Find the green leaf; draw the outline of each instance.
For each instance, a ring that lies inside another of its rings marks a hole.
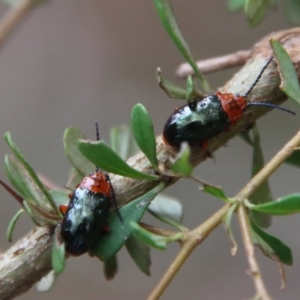
[[[263,154],[260,143],[260,138],[257,126],[255,124],[252,128],[253,136],[253,149],[252,172],[252,178],[264,167],[264,159]],[[272,196],[268,181],[269,180],[265,180],[256,190],[250,197],[250,202],[254,204],[261,204],[265,203],[272,202]],[[271,224],[271,216],[255,211],[250,211],[253,219],[257,225],[263,228],[268,228]]]
[[[108,222],[110,229],[109,233],[101,237],[99,241],[88,253],[92,256],[96,256],[102,260],[107,260],[118,252],[124,244],[129,237],[132,232],[132,228],[129,223],[132,221],[138,222],[140,220],[150,204],[151,200],[155,198],[158,193],[163,189],[165,185],[164,183],[160,183],[160,184],[150,191],[144,195],[122,207],[121,207],[119,211],[123,219],[123,222],[121,222],[118,216],[115,212],[109,214],[108,218]]]
[[[285,163],[287,163],[296,167],[300,167],[300,150],[295,150],[290,157],[288,157],[285,161]]]
[[[118,154],[123,160],[127,160],[127,159],[135,154],[139,151],[139,149],[133,137],[131,129],[127,126],[115,126],[117,127],[113,127],[110,131],[110,142],[112,150]]]
[[[67,193],[57,190],[51,190],[49,191],[54,201],[59,208],[59,205],[68,204],[70,200],[69,195]]]
[[[293,25],[297,25],[300,24],[300,4],[299,0],[287,0],[286,3],[286,11],[288,19]]]
[[[175,241],[183,239],[183,235],[182,233],[174,234],[173,236],[169,237],[160,236],[148,231],[140,226],[135,222],[131,222],[131,226],[133,231],[133,235],[142,242],[151,247],[153,247],[160,250],[165,250],[168,242]]]
[[[203,188],[201,188],[199,189],[206,193],[211,195],[222,200],[226,202],[230,202],[229,198],[226,196],[222,188],[210,185],[204,185]]]
[[[187,44],[184,39],[183,35],[182,35],[174,15],[170,4],[168,0],[154,0],[155,6],[160,19],[165,29],[176,46],[180,52],[186,60],[191,66],[193,70],[199,79],[205,91],[208,92],[210,89],[209,85],[202,73],[198,69]]]
[[[24,177],[23,173],[25,173],[24,167],[19,163],[13,155],[6,155],[5,158],[5,165],[7,176],[10,182],[20,195],[24,198],[28,199],[33,198],[33,194],[32,196],[30,189],[27,186],[23,179]]]
[[[193,171],[193,167],[190,162],[190,148],[188,144],[189,143],[183,142],[181,145],[180,151],[176,155],[175,159],[171,159],[171,170],[176,174],[187,177],[191,175]]]
[[[162,72],[160,68],[157,68],[156,73],[156,77],[159,85],[162,90],[166,93],[169,98],[181,99],[186,100],[186,94],[187,94],[185,90],[179,87],[162,76]]]
[[[151,262],[150,253],[150,249],[148,246],[141,242],[136,238],[132,235],[127,239],[127,240],[125,244],[127,250],[133,260],[138,267],[145,275],[150,276],[150,268]]]
[[[65,247],[64,243],[61,242],[60,227],[61,226],[57,226],[55,229],[54,238],[52,249],[52,267],[55,272],[55,274],[59,274],[62,273],[65,267]]]
[[[20,216],[25,210],[23,208],[19,210],[14,216],[10,222],[6,233],[7,240],[10,242],[12,242],[12,234],[15,226]]]
[[[157,180],[159,177],[140,172],[136,170],[131,167],[123,160],[109,147],[105,143],[101,141],[97,142],[93,142],[82,140],[78,142],[78,146],[80,151],[86,157],[94,164],[98,167],[107,172],[109,172],[123,176],[133,178],[147,180]]]
[[[70,127],[65,130],[63,138],[64,150],[67,157],[72,166],[81,174],[84,176],[90,173],[95,169],[95,165],[92,164],[87,158],[82,155],[78,148],[78,140],[83,139],[84,139],[84,136],[82,132],[78,129],[73,127]]]
[[[246,0],[228,0],[228,6],[229,10],[233,11],[237,11],[242,9],[244,6],[246,2]]]
[[[245,13],[249,23],[251,27],[255,27],[261,23],[261,22],[264,18],[270,7],[273,3],[269,0],[247,0],[245,6]]]
[[[239,135],[249,146],[253,146],[253,142],[249,135],[249,130],[239,133]]]
[[[234,238],[232,231],[231,224],[232,216],[237,207],[238,203],[234,203],[229,209],[223,219],[223,224],[228,235],[228,236],[233,244],[233,246],[231,250],[231,255],[233,256],[236,254],[237,250],[237,244]]]
[[[168,196],[159,194],[154,200],[153,200],[148,208],[148,211],[158,219],[172,226],[174,226],[180,229],[180,230],[184,230],[185,229],[181,224],[181,223],[183,216],[183,209],[182,205],[178,200]]]
[[[105,260],[103,265],[105,277],[108,280],[112,280],[114,278],[118,271],[118,266],[117,259],[116,255],[114,255],[112,256],[106,260]]]
[[[282,90],[287,96],[295,101],[300,105],[300,91],[299,84],[296,72],[293,64],[291,60],[289,55],[282,45],[275,39],[271,39],[270,42],[277,62],[279,66],[279,70],[282,82],[280,86]]]
[[[132,110],[131,117],[131,122],[132,126],[133,134],[138,145],[141,150],[149,160],[152,165],[155,169],[158,169],[158,163],[156,153],[156,141],[154,132],[153,128],[153,124],[149,114],[145,107],[139,103],[134,106]]]
[[[203,99],[204,97],[204,95],[200,92],[198,90],[195,84],[191,75],[190,74],[187,78],[186,83],[187,88],[186,89],[186,99],[189,103],[190,102],[194,101],[198,99]]]
[[[277,200],[277,201],[269,203],[258,205],[254,205],[248,202],[244,203],[252,210],[258,211],[269,214],[274,215],[286,215],[300,212],[300,193],[294,193],[296,194],[291,194]]]
[[[25,158],[17,148],[13,142],[9,133],[8,132],[4,134],[4,138],[6,142],[10,148],[13,153],[24,167],[29,176],[24,176],[22,179],[27,181],[28,184],[32,193],[39,193],[39,192],[36,187],[37,186],[40,191],[44,194],[53,211],[54,211],[57,216],[61,216],[61,215],[51,196],[46,188],[40,180],[35,172]],[[34,199],[38,201],[37,197]]]
[[[72,168],[69,176],[68,181],[65,187],[68,189],[73,191],[76,187],[77,183],[78,185],[86,175],[87,174],[83,175],[80,173],[74,168]]]
[[[275,254],[283,264],[289,265],[293,265],[293,260],[292,253],[291,249],[285,244],[277,238],[265,232],[260,228],[256,225],[252,219],[250,219],[250,224],[253,231],[252,232],[254,235],[254,242],[261,246],[263,250],[269,254],[273,255]]]

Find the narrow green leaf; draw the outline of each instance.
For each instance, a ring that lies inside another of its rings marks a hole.
[[[162,76],[162,72],[160,68],[157,68],[156,72],[156,76],[158,83],[158,84],[162,90],[166,93],[169,98],[180,99],[186,100],[186,91],[183,89],[179,87]]]
[[[190,148],[188,144],[189,143],[183,142],[181,145],[180,151],[176,155],[175,159],[171,159],[171,171],[178,175],[185,176],[187,177],[191,175],[193,171],[193,167],[190,162]]]
[[[201,188],[199,189],[206,193],[218,198],[226,202],[230,202],[229,198],[226,196],[222,188],[214,186],[208,185],[204,185],[203,188]]]
[[[285,161],[285,163],[287,163],[296,167],[300,167],[300,150],[295,150],[290,157],[288,157]]]
[[[139,103],[134,106],[131,113],[131,122],[132,126],[133,134],[138,145],[141,150],[149,160],[153,167],[156,169],[158,168],[158,163],[156,153],[156,141],[154,132],[153,125],[150,115],[146,109],[143,105]]]
[[[257,126],[256,127],[256,123],[252,128],[253,136],[253,149],[252,172],[252,178],[264,167],[264,159],[263,154],[260,143],[260,138]],[[272,202],[272,196],[268,180],[267,180],[262,183],[250,197],[250,202],[254,204],[261,204],[265,203]],[[271,224],[271,216],[252,210],[251,213],[253,219],[257,225],[263,228],[268,228]]]
[[[298,80],[296,72],[293,64],[291,60],[289,55],[282,45],[276,39],[271,39],[270,42],[277,62],[279,66],[279,70],[282,82],[280,86],[282,90],[287,96],[295,101],[300,105],[300,89]]]
[[[111,257],[104,261],[103,265],[105,277],[108,280],[112,280],[115,276],[117,274],[118,270],[117,256],[115,255],[111,256]]]
[[[195,84],[191,75],[190,74],[187,78],[186,83],[187,88],[186,89],[186,99],[189,103],[190,102],[194,101],[198,99],[203,99],[204,97],[204,95],[200,92],[198,90]]]
[[[251,27],[255,27],[261,23],[261,22],[265,17],[272,3],[271,2],[273,1],[267,0],[247,0],[245,6],[245,13],[249,23]]]
[[[131,129],[127,126],[115,126],[117,127],[113,127],[110,131],[110,143],[112,150],[118,154],[123,160],[127,160],[127,159],[135,154],[139,151],[139,149],[133,137]]]
[[[20,195],[24,198],[28,199],[33,197],[30,190],[25,183],[23,179],[24,176],[21,175],[20,169],[22,168],[24,169],[21,165],[16,159],[13,155],[6,155],[5,158],[5,163],[6,173],[8,178],[10,182]]]
[[[59,205],[68,204],[70,200],[70,199],[67,193],[61,191],[55,190],[51,190],[49,191],[54,201],[59,208]]]
[[[80,139],[84,139],[84,135],[83,134],[78,128],[70,127],[65,130],[63,138],[64,150],[67,157],[72,166],[81,174],[85,176],[90,173],[95,169],[95,165],[92,164],[87,158],[82,155],[78,148],[78,140]]]
[[[65,247],[64,243],[61,242],[60,230],[60,226],[58,226],[55,228],[54,239],[52,249],[52,267],[55,272],[55,274],[59,274],[62,273],[65,267]]]
[[[24,199],[23,204],[24,208],[30,217],[32,221],[33,221],[35,225],[40,226],[42,225],[37,218],[39,217],[37,216],[36,215],[33,211],[29,204],[30,203],[25,200]]]
[[[12,234],[15,226],[20,216],[25,210],[23,208],[19,210],[14,216],[11,220],[8,227],[6,234],[6,237],[9,242],[12,242]]]
[[[68,180],[68,181],[65,187],[68,189],[73,191],[76,187],[77,183],[78,185],[87,174],[83,175],[76,170],[76,169],[72,167]]]
[[[294,25],[299,25],[300,23],[300,4],[299,0],[287,0],[286,3],[286,13],[289,21]]]
[[[154,234],[148,231],[140,226],[136,223],[135,222],[131,222],[132,229],[133,231],[133,235],[142,242],[151,247],[161,250],[165,250],[167,246],[168,240],[169,242],[168,238]]]
[[[165,250],[167,246],[167,243],[173,241],[182,240],[184,234],[180,233],[174,234],[174,236],[168,237],[160,236],[148,231],[140,226],[135,222],[131,222],[131,226],[133,231],[133,235],[142,242],[151,247],[153,247],[160,250]]]
[[[237,251],[237,244],[235,240],[232,232],[231,223],[232,218],[234,211],[235,211],[238,204],[239,203],[234,203],[229,209],[223,219],[223,224],[227,233],[229,238],[233,244],[233,246],[231,250],[231,254],[233,257],[236,253]]]
[[[188,63],[190,64],[193,70],[199,79],[205,91],[208,92],[210,89],[209,85],[202,73],[198,69],[187,44],[181,32],[177,23],[170,4],[168,0],[154,0],[155,6],[160,19],[165,29],[174,43]]]
[[[117,253],[121,248],[129,237],[132,232],[132,228],[129,223],[132,221],[138,222],[140,220],[150,204],[151,200],[155,198],[158,193],[163,189],[165,185],[164,183],[160,183],[160,184],[150,191],[144,195],[122,207],[121,207],[119,211],[123,219],[123,222],[121,222],[118,216],[115,212],[109,214],[108,219],[108,224],[110,228],[110,232],[107,234],[101,237],[99,241],[88,253],[92,256],[96,256],[104,261]]]
[[[18,159],[28,173],[30,177],[30,178],[23,177],[27,180],[32,180],[45,196],[48,202],[55,213],[59,216],[61,216],[60,212],[54,202],[49,192],[42,183],[33,169],[30,165],[25,158],[17,148],[13,142],[9,133],[8,132],[4,134],[4,138],[6,142],[10,148],[13,153]],[[32,189],[31,190],[33,191],[34,186],[32,184]]]
[[[249,135],[249,130],[239,133],[239,135],[249,146],[253,146],[253,142]]]
[[[274,202],[258,205],[254,205],[248,202],[244,203],[252,210],[258,211],[273,215],[287,215],[300,212],[300,193],[294,193],[296,194],[291,194],[282,198],[281,198]]]
[[[264,251],[272,255],[275,254],[283,264],[290,265],[294,264],[293,263],[292,251],[289,247],[277,238],[265,232],[260,228],[256,225],[252,219],[250,219],[250,224],[253,231],[256,236],[255,237],[256,242],[261,246]]]
[[[229,10],[234,11],[234,12],[242,9],[244,6],[246,2],[246,0],[228,0],[228,6]]]
[[[150,268],[151,262],[150,253],[150,249],[148,246],[141,242],[136,238],[132,235],[130,235],[125,244],[127,250],[133,260],[138,267],[145,275],[150,276]]]
[[[174,226],[180,229],[180,230],[184,230],[185,229],[181,224],[181,223],[183,216],[183,209],[182,205],[178,200],[168,196],[160,194],[153,200],[148,208],[148,211],[154,216],[158,219],[172,226]]]
[[[123,176],[133,178],[147,180],[157,180],[159,177],[140,172],[136,170],[131,167],[123,160],[109,147],[105,143],[101,141],[97,142],[92,142],[83,140],[79,140],[78,145],[79,149],[84,156],[86,157],[94,164],[98,167],[107,172],[109,172]]]

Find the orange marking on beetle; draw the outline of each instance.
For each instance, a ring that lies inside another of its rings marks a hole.
[[[68,205],[59,205],[59,209],[62,214],[65,215],[67,211],[68,207]]]
[[[94,193],[98,194],[100,193],[108,197],[112,197],[112,191],[111,186],[107,178],[107,175],[97,170],[87,176],[85,176],[79,186],[81,188],[85,188]]]
[[[231,93],[225,93],[217,92],[216,94],[219,98],[221,102],[223,110],[224,110],[228,117],[230,121],[231,125],[235,125],[237,121],[241,118],[247,106],[247,104],[246,97],[242,96],[235,96]]]

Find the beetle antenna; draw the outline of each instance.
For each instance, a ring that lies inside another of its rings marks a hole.
[[[269,103],[259,102],[248,102],[247,107],[250,106],[262,106],[274,108],[284,111],[291,114],[296,115],[296,113],[292,111],[277,105]]]
[[[98,123],[99,122],[95,121],[96,135],[96,140],[99,141],[100,140],[99,127]],[[97,167],[96,165],[96,171],[100,170],[99,169],[98,165]]]
[[[98,123],[99,122],[95,121],[96,133],[96,140],[99,141],[100,139],[99,128]]]
[[[265,70],[271,62],[273,59],[273,57],[271,57],[267,62],[260,72],[258,76],[250,88],[244,96],[245,97],[247,97],[251,92],[260,79],[263,74]]]

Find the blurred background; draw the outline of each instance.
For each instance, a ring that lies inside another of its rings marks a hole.
[[[174,70],[183,59],[168,37],[158,19],[152,1],[129,0],[123,1],[84,0],[61,1],[51,0],[32,11],[0,48],[0,122],[1,134],[10,131],[14,140],[35,169],[62,186],[66,183],[70,167],[63,150],[62,137],[66,127],[77,126],[91,139],[95,138],[94,121],[99,120],[101,137],[108,141],[110,127],[129,123],[131,109],[135,103],[140,102],[146,106],[154,120],[156,134],[160,134],[165,121],[180,102],[168,99],[156,84],[155,71],[159,66],[167,78],[183,85],[185,83],[175,79]],[[179,250],[178,244],[170,244],[167,251],[152,250],[151,278],[140,273],[124,248],[118,253],[119,272],[113,281],[105,281],[101,262],[87,255],[77,258],[68,259],[65,272],[57,278],[57,282],[50,292],[41,295],[33,288],[18,299],[145,299],[155,286]],[[230,250],[232,245],[221,226],[194,252],[164,294],[162,299],[244,299],[254,296],[252,278],[246,273],[248,266],[236,220],[233,225],[234,234],[239,246],[237,256],[231,257]],[[225,1],[185,0],[173,0],[173,7],[182,31],[196,59],[203,59],[250,48],[258,40],[273,31],[281,30],[290,26],[284,18],[281,5],[270,14],[258,28],[250,30],[242,14],[233,14],[228,11]],[[274,217],[272,227],[267,231],[279,237],[292,248],[294,256],[294,267],[286,267],[287,287],[285,291],[280,290],[280,279],[277,264],[263,256],[257,248],[258,257],[267,287],[274,299],[298,299],[300,274],[300,218],[298,214],[287,218]],[[228,195],[233,196],[249,179],[251,167],[251,149],[237,137],[216,153],[216,161],[208,160],[196,169],[196,174],[207,180],[223,186]],[[194,182],[183,180],[165,191],[182,201],[185,211],[183,224],[191,229],[201,223],[222,205],[219,201],[198,191],[198,187]],[[299,118],[275,110],[258,122],[266,161],[272,157],[299,129]],[[270,180],[274,198],[299,190],[299,174],[295,168],[285,165]],[[2,252],[10,246],[4,236],[8,223],[19,207],[15,200],[0,188],[1,203],[0,208],[0,246]],[[214,89],[224,84],[236,70],[232,69],[209,75],[209,80]],[[27,216],[23,215],[17,225],[13,237],[15,241],[34,227]],[[0,158],[9,152],[8,148],[1,138],[0,143]],[[7,181],[3,162],[0,169],[0,178]],[[296,105],[289,102],[284,106],[297,111]],[[146,215],[143,220],[153,224],[152,216]],[[7,10],[7,6],[0,5],[1,17]]]

